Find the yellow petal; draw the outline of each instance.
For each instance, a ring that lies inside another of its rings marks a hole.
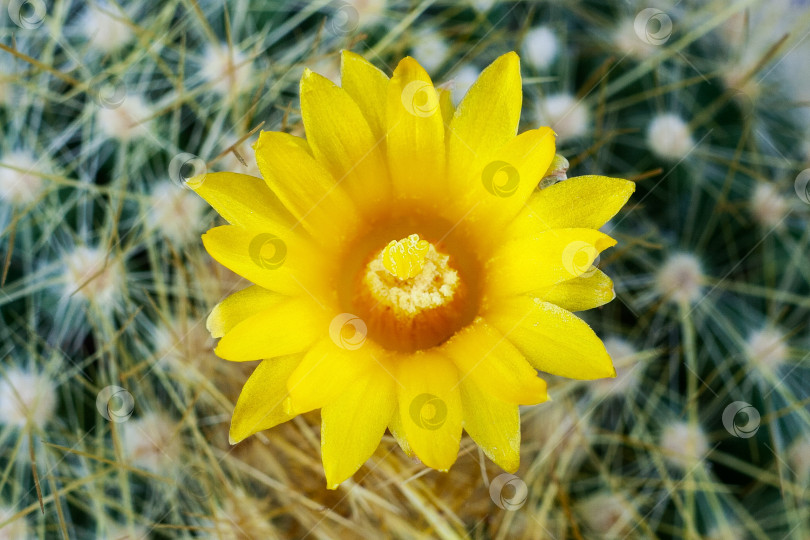
[[[455,462],[458,454],[462,424],[462,412],[459,385],[459,373],[452,361],[435,352],[418,352],[411,355],[397,358],[398,408],[401,424],[410,448],[423,463],[432,468],[445,471]]]
[[[229,435],[230,444],[235,444],[257,432],[271,428],[292,418],[292,415],[287,414],[283,411],[282,404],[286,396],[286,380],[298,364],[300,360],[300,355],[293,355],[261,362],[248,379],[241,391],[232,417]]]
[[[404,198],[434,201],[436,205],[446,205],[444,198],[445,176],[444,125],[440,108],[439,97],[428,74],[413,58],[405,57],[398,65],[388,86],[387,105],[387,149],[389,169],[395,195]]]
[[[415,455],[405,434],[404,427],[402,424],[397,406],[394,411],[389,422],[388,428],[400,447],[405,453],[409,457],[413,458]]]
[[[615,245],[616,241],[603,233],[590,229],[556,229],[542,232],[532,237],[524,237],[509,241],[498,249],[488,264],[485,287],[488,296],[493,298],[529,292],[592,272],[592,264],[601,251]]]
[[[190,188],[205,200],[225,219],[230,223],[247,229],[275,231],[289,228],[295,222],[284,206],[262,180],[248,175],[228,172],[206,173],[191,179],[187,184]]]
[[[375,208],[390,196],[390,183],[382,145],[383,139],[375,138],[358,106],[346,91],[322,76],[306,70],[302,78],[300,91],[302,115],[308,142],[316,159],[328,169],[335,179],[361,208]]]
[[[464,422],[464,429],[483,451],[487,457],[508,472],[513,473],[519,468],[520,444],[520,419],[518,405],[497,399],[476,384],[469,379],[464,379],[460,385]]]
[[[439,103],[443,121],[445,125],[445,129],[448,130],[455,112],[455,107],[452,98],[452,92],[446,88],[436,88],[439,96]]]
[[[206,326],[213,338],[220,338],[242,321],[250,317],[266,310],[284,300],[285,297],[256,285],[253,285],[232,294],[214,307],[207,319]]]
[[[337,185],[331,174],[299,143],[300,139],[287,133],[263,131],[255,146],[258,166],[267,184],[279,198],[303,227],[312,232],[315,238],[322,238],[325,230],[345,236],[353,234],[358,224],[358,219],[354,205],[345,191]]]
[[[549,287],[532,291],[531,295],[545,302],[549,302],[569,311],[580,311],[594,308],[605,304],[615,299],[615,294],[612,280],[600,270],[594,268],[593,274],[588,274],[569,280],[561,282]]]
[[[370,369],[366,376],[350,385],[340,397],[322,408],[321,449],[328,489],[336,489],[339,484],[354,474],[373,453],[378,446],[393,413],[396,401],[393,378],[382,369]]]
[[[317,342],[306,354],[301,363],[288,381],[290,400],[286,406],[288,410],[298,414],[322,407],[337,398],[354,381],[358,379],[373,366],[377,358],[383,358],[386,353],[369,340],[356,349],[337,346],[331,337]]]
[[[587,380],[615,376],[615,371],[611,360],[602,342],[586,323],[571,313],[555,305],[527,297],[516,297],[501,300],[485,314],[486,320],[505,334],[512,343],[525,354],[530,363],[537,369],[552,374],[575,379]]]
[[[526,202],[533,193],[555,155],[555,134],[551,129],[546,127],[524,132],[513,138],[502,147],[493,153],[490,160],[482,164],[476,175],[478,180],[471,183],[466,191],[469,201],[463,205],[471,209],[465,220],[466,225],[475,227],[479,238],[489,237],[500,239],[504,229],[525,206]]]
[[[601,176],[581,176],[567,179],[552,185],[534,194],[529,200],[525,209],[517,216],[510,229],[509,234],[520,236],[529,236],[548,229],[567,228],[586,228],[599,229],[621,209],[635,190],[635,183],[626,180]]]
[[[247,319],[238,324],[219,341],[215,351],[219,357],[232,361],[247,361],[272,358],[304,351],[328,328],[323,309],[308,298],[301,297],[287,300]]]
[[[455,112],[451,122],[447,144],[448,152],[448,178],[452,184],[455,193],[461,194],[465,193],[470,182],[474,182],[473,172],[479,169],[480,163],[486,162],[492,154],[516,135],[522,103],[522,94],[519,59],[513,51],[498,58],[484,70],[462,100]]]
[[[375,140],[380,140],[385,138],[387,88],[389,79],[384,73],[361,56],[348,50],[343,50],[341,58],[341,86],[351,98],[355,101],[368,123]]]
[[[316,270],[324,265],[324,259],[295,234],[289,232],[276,234],[265,232],[252,232],[233,225],[227,225],[211,229],[202,236],[203,244],[210,255],[221,264],[246,279],[267,289],[284,294],[300,294],[305,292],[304,285],[311,291],[325,280],[324,276]]]
[[[451,358],[459,369],[463,381],[467,378],[497,398],[512,404],[536,404],[547,400],[546,385],[526,360],[521,352],[511,344],[509,339],[479,317],[475,322],[458,332],[440,347],[440,352]]]

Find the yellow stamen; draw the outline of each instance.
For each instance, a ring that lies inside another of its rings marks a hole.
[[[407,237],[398,241],[393,240],[384,248],[382,261],[385,269],[392,275],[402,280],[406,280],[414,277],[421,273],[424,267],[430,245],[426,240],[420,240],[419,234],[412,234]]]
[[[437,251],[436,247],[416,234],[412,234],[402,240],[392,241],[372,258],[360,274],[355,295],[355,305],[375,339],[389,348],[400,350],[414,350],[433,346],[443,341],[457,329],[462,317],[462,310],[466,297],[466,289],[450,260],[450,256]]]

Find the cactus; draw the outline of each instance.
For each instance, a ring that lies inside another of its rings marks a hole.
[[[809,538],[810,466],[810,324],[810,171],[808,3],[795,1],[577,2],[355,0],[351,1],[116,2],[9,1],[0,15],[0,321],[0,538],[280,538],[308,536],[486,538]],[[369,463],[336,491],[326,491],[320,464],[318,412],[310,413],[231,447],[226,434],[237,394],[253,367],[217,359],[204,321],[212,306],[247,283],[209,259],[198,237],[220,219],[183,184],[195,175],[224,170],[259,175],[251,146],[261,128],[303,134],[296,86],[305,66],[338,81],[340,48],[359,51],[388,73],[400,58],[411,53],[459,100],[484,65],[512,49],[523,57],[524,129],[550,124],[559,135],[557,152],[568,160],[568,176],[598,172],[638,182],[631,203],[604,228],[620,242],[597,262],[615,278],[616,301],[582,315],[604,340],[617,368],[618,379],[583,382],[549,378],[550,403],[522,408],[522,460],[516,475],[503,474],[465,435],[458,460],[447,474],[427,469],[403,453],[389,433]]]

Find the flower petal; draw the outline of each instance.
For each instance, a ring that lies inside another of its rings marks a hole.
[[[452,119],[447,142],[448,160],[448,176],[455,193],[464,194],[470,182],[476,181],[473,177],[473,172],[480,169],[480,163],[486,162],[494,151],[500,148],[516,135],[522,103],[522,94],[519,59],[513,51],[501,56],[486,68],[469,90],[457,108]]]
[[[410,448],[423,463],[432,468],[445,471],[454,463],[457,458],[462,428],[462,412],[459,385],[459,373],[452,361],[435,352],[419,352],[397,359],[398,407],[401,424]]]
[[[261,362],[248,379],[243,387],[236,404],[231,423],[229,434],[230,443],[235,444],[251,435],[289,420],[294,416],[284,413],[282,403],[286,396],[286,381],[290,374],[300,362],[300,355],[292,355]]]
[[[287,382],[291,401],[284,407],[298,414],[322,407],[337,398],[353,381],[357,380],[375,364],[375,357],[382,358],[386,354],[377,346],[368,340],[358,350],[349,350],[338,346],[330,339],[323,339],[315,344],[306,354],[298,367]]]
[[[506,335],[511,342],[524,353],[529,361],[535,368],[544,372],[573,379],[588,380],[615,376],[615,370],[602,342],[585,322],[566,310],[555,305],[528,297],[514,297],[500,301],[484,315],[488,321]]]
[[[238,324],[219,341],[214,353],[222,358],[232,361],[247,361],[272,358],[304,351],[328,328],[328,321],[325,321],[324,310],[308,298],[301,297],[287,300],[247,319]]]
[[[393,413],[389,422],[388,428],[400,447],[405,453],[409,457],[413,458],[415,455],[405,434],[404,427],[400,418],[398,407],[395,407],[394,413]]]
[[[494,298],[529,292],[586,274],[593,270],[592,264],[600,252],[614,245],[616,241],[603,233],[590,229],[556,229],[539,233],[532,237],[519,238],[509,241],[499,248],[488,263],[485,287],[488,297]]]
[[[317,160],[329,170],[338,184],[344,187],[354,201],[362,208],[374,208],[387,199],[390,193],[390,183],[383,150],[383,139],[375,138],[359,107],[344,89],[336,86],[325,78],[306,69],[301,81],[300,94],[303,120],[308,142]]]
[[[452,92],[446,88],[437,88],[439,99],[439,103],[443,120],[445,126],[446,134],[450,126],[453,116],[455,113],[455,107],[452,98]],[[449,139],[445,136],[445,140]]]
[[[519,468],[520,444],[520,419],[518,405],[499,400],[482,389],[470,379],[466,379],[461,382],[460,388],[464,421],[464,429],[489,458],[507,472],[513,473]]]
[[[261,179],[249,175],[227,172],[207,173],[207,174],[192,178],[187,184],[191,189],[205,200],[225,219],[230,223],[247,229],[272,231],[287,229],[294,223],[294,219],[274,194]]]
[[[549,287],[532,291],[531,295],[545,302],[549,302],[569,311],[579,311],[591,309],[605,304],[616,298],[612,280],[600,270],[596,269],[594,273],[558,283]]]
[[[570,178],[552,185],[536,193],[528,200],[527,207],[517,217],[510,228],[509,233],[518,236],[531,236],[548,229],[567,228],[586,228],[599,229],[621,209],[635,190],[635,183],[626,180],[601,176],[580,176]]]
[[[379,444],[395,408],[395,394],[392,377],[381,368],[370,369],[366,376],[350,385],[340,397],[322,408],[321,449],[328,489],[336,489],[339,484],[354,474],[373,453]]]
[[[341,86],[359,107],[367,122],[375,139],[380,140],[385,137],[387,88],[389,80],[385,74],[361,56],[348,50],[343,50],[341,58]]]
[[[387,103],[387,147],[388,163],[395,195],[409,199],[421,199],[433,202],[437,205],[445,205],[445,175],[444,126],[438,96],[430,78],[423,68],[411,57],[405,57],[398,65],[388,86]]]
[[[300,143],[301,139],[282,132],[262,131],[255,146],[258,166],[267,184],[300,223],[317,238],[323,237],[323,232],[337,230],[341,235],[351,235],[358,225],[355,206],[345,191],[338,186],[332,176]]]
[[[303,284],[314,289],[326,279],[317,269],[324,266],[322,255],[318,254],[295,234],[290,232],[277,234],[252,232],[233,225],[226,225],[211,229],[202,235],[203,244],[210,255],[221,264],[246,279],[267,289],[284,294],[300,294],[304,292]]]
[[[491,155],[491,160],[480,164],[476,174],[476,180],[469,185],[466,194],[468,201],[462,205],[470,209],[464,222],[475,228],[475,236],[482,239],[489,237],[499,241],[504,229],[524,208],[528,199],[536,189],[555,154],[555,134],[551,129],[546,127],[524,132],[512,139]]]
[[[220,338],[242,321],[252,316],[262,312],[284,300],[283,296],[263,288],[257,285],[253,285],[232,294],[214,307],[207,319],[206,326],[213,338]]]
[[[546,384],[529,364],[519,350],[513,346],[507,338],[480,317],[470,325],[459,331],[440,347],[440,352],[451,358],[459,369],[463,381],[467,378],[474,383],[500,400],[515,404],[536,404],[547,400]]]

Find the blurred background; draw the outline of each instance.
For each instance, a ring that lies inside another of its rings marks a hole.
[[[519,538],[621,538],[810,539],[810,245],[810,6],[801,0],[576,1],[562,2],[383,0],[338,1],[176,0],[126,2],[2,0],[0,28],[0,538]],[[340,49],[361,53],[388,74],[404,55],[412,55],[459,100],[484,66],[510,49],[521,54],[524,100],[521,130],[551,124],[573,175],[597,173],[636,180],[638,187],[628,206],[605,227],[620,243],[598,262],[615,280],[617,300],[583,316],[605,340],[619,370],[617,379],[592,382],[550,380],[552,402],[522,409],[522,464],[516,475],[504,475],[465,437],[450,473],[432,471],[404,456],[390,435],[358,474],[335,491],[327,491],[320,461],[318,412],[309,414],[231,447],[226,436],[236,396],[252,367],[218,360],[203,322],[213,304],[247,284],[210,260],[199,237],[220,219],[182,182],[197,172],[228,170],[258,175],[251,146],[261,128],[302,134],[297,83],[305,66],[338,82]]]

